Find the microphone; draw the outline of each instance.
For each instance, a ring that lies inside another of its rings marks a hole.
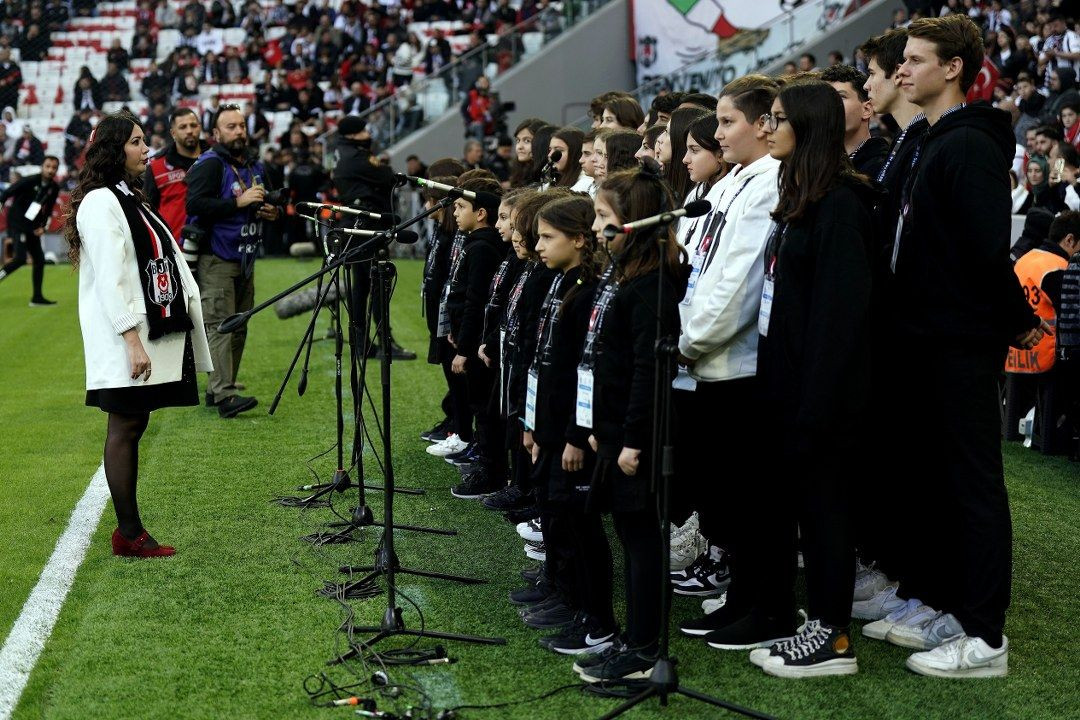
[[[231,333],[246,323],[250,316],[249,312],[241,312],[230,316],[220,323],[218,327],[218,332],[225,334]]]
[[[332,213],[353,215],[367,218],[375,220],[389,220],[395,225],[399,223],[400,219],[397,215],[374,213],[356,209],[341,205],[313,203],[311,202],[300,202],[295,204],[297,208],[307,207],[317,211],[329,210]]]
[[[492,193],[482,191],[476,192],[464,190],[460,188],[426,179],[409,176],[404,174],[398,173],[395,177],[418,186],[442,191],[456,198],[460,197],[472,201],[479,200],[485,204],[490,205],[498,203],[502,198]]]
[[[369,238],[380,236],[387,236],[387,231],[369,230],[360,230],[348,228],[335,228],[329,233],[341,233],[360,237]],[[419,237],[417,233],[409,230],[402,230],[397,233],[396,242],[403,244],[412,244],[418,241]]]
[[[696,200],[679,209],[662,213],[625,224],[621,226],[609,225],[604,228],[603,233],[606,238],[610,239],[621,233],[628,233],[634,230],[659,224],[667,224],[681,217],[698,217],[707,213],[712,209],[711,203],[706,200]]]
[[[558,163],[562,158],[562,153],[561,149],[555,149],[550,153],[548,160],[548,165],[554,165]]]

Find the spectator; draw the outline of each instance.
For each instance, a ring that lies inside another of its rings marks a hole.
[[[797,65],[798,71],[803,72],[813,72],[816,68],[816,60],[815,56],[809,53],[805,53],[801,55],[800,54]]]
[[[467,136],[481,139],[494,131],[493,112],[493,99],[490,93],[490,81],[486,76],[482,75],[476,79],[474,85],[468,93],[462,105],[461,110],[465,123]]]
[[[491,157],[488,163],[488,168],[505,187],[508,185],[511,172],[511,164],[514,153],[514,141],[509,137],[505,135],[500,135],[497,140],[495,155]]]
[[[20,57],[22,61],[41,61],[46,57],[50,42],[49,33],[42,33],[39,25],[33,23],[28,25],[24,33],[18,39],[15,44],[20,50]]]
[[[0,123],[0,161],[3,165],[3,171],[0,176],[6,178],[7,176],[7,168],[11,166],[8,159],[13,153],[18,136],[9,135],[6,125]]]
[[[196,75],[200,84],[209,84],[214,85],[219,84],[223,81],[217,57],[215,53],[211,51],[205,54],[196,71]]]
[[[94,77],[87,66],[82,66],[79,77],[76,82],[72,94],[73,104],[76,110],[84,107],[96,112],[101,111],[104,101],[104,96],[98,82]]]
[[[371,101],[364,89],[363,83],[357,81],[352,83],[349,95],[343,100],[342,109],[344,115],[359,115],[371,107]]]
[[[14,108],[9,106],[4,108],[0,116],[0,120],[6,128],[9,137],[17,137],[21,135],[25,122],[17,117]]]
[[[1015,122],[1015,134],[1018,142],[1022,142],[1025,138],[1027,132],[1038,127],[1046,100],[1045,96],[1038,92],[1031,77],[1026,74],[1021,74],[1018,78],[1016,87],[1017,95],[1016,104],[1019,114]]]
[[[73,167],[83,151],[93,129],[90,122],[91,112],[89,108],[80,108],[72,117],[65,130],[65,138],[64,161],[66,166]]]
[[[130,88],[127,80],[115,63],[109,62],[107,66],[107,70],[105,75],[100,82],[100,88],[104,102],[115,101],[126,102],[131,99]]]
[[[23,80],[20,65],[10,60],[10,50],[6,47],[0,47],[0,107],[7,107],[18,108],[18,92]]]
[[[1068,103],[1080,101],[1080,95],[1076,88],[1076,72],[1070,67],[1060,67],[1050,72],[1049,92],[1042,117],[1044,123],[1056,123],[1062,107]]]
[[[267,141],[270,130],[270,126],[266,117],[255,107],[254,103],[249,101],[245,105],[245,113],[247,125],[247,130],[249,139],[253,146],[257,146]]]
[[[45,158],[45,153],[43,144],[33,133],[30,125],[24,125],[21,136],[15,142],[11,154],[8,159],[15,165],[39,165],[43,163]]]
[[[117,66],[120,70],[127,71],[130,65],[130,54],[122,47],[120,38],[115,38],[112,42],[111,46],[107,53],[107,61]]]
[[[209,102],[204,108],[200,117],[200,124],[204,133],[209,134],[212,132],[214,120],[218,112],[220,105],[220,94],[213,94],[210,98]]]
[[[152,60],[143,79],[140,88],[140,92],[146,100],[152,104],[168,103],[172,81],[162,69]]]
[[[463,159],[463,163],[467,170],[483,169],[484,150],[483,145],[479,140],[471,139],[466,141],[464,148]]]

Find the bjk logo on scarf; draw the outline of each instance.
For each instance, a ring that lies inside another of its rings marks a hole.
[[[146,271],[148,278],[148,284],[147,293],[150,300],[155,304],[166,309],[177,295],[176,285],[174,279],[174,269],[168,257],[150,259],[147,264]]]

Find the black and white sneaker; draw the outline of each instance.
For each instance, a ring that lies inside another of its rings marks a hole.
[[[467,475],[463,476],[462,482],[452,488],[451,492],[453,496],[462,499],[477,499],[498,490],[498,480],[493,481],[488,475],[487,471],[482,467]]]
[[[615,643],[617,633],[611,629],[604,628],[593,618],[582,611],[575,619],[574,623],[561,633],[541,638],[540,643],[542,647],[557,653],[566,655],[589,654],[599,654]]]
[[[673,590],[676,594],[691,596],[706,596],[719,595],[725,591],[730,582],[730,569],[725,552],[722,548],[711,546],[704,561],[700,562],[696,561],[686,570],[694,569],[685,579],[673,582]]]
[[[582,680],[588,683],[607,683],[648,680],[651,675],[652,669],[656,662],[656,658],[630,649],[615,654],[605,662],[593,666],[580,673]]]
[[[743,650],[769,647],[786,638],[791,637],[795,629],[793,621],[785,622],[778,618],[764,615],[758,612],[750,612],[707,634],[703,638],[711,648],[725,650]]]
[[[520,574],[523,580],[528,583],[536,583],[544,574],[545,569],[544,567],[544,563],[540,563],[540,565],[522,570]]]
[[[430,429],[420,434],[421,439],[431,443],[436,443],[444,441],[452,431],[452,422],[449,418],[445,418]]]
[[[539,561],[546,561],[546,548],[543,542],[538,543],[526,542],[524,548],[525,553],[528,558]]]
[[[522,619],[526,626],[536,629],[545,630],[560,630],[573,623],[577,612],[564,602],[557,602],[523,614]]]
[[[800,633],[787,643],[774,645],[762,664],[762,668],[766,674],[788,678],[797,678],[855,674],[859,671],[848,629],[824,625],[818,620],[810,620]]]
[[[616,636],[611,645],[599,653],[583,654],[578,657],[572,667],[573,671],[581,676],[589,672],[599,672],[598,667],[607,662],[617,655],[628,649],[624,638]]]
[[[496,511],[507,512],[524,508],[533,503],[533,498],[522,490],[517,484],[511,484],[483,499],[482,504],[485,508]]]
[[[509,592],[509,599],[512,604],[522,606],[531,606],[546,600],[553,592],[553,588],[544,578],[540,578],[539,580],[525,587]]]
[[[543,542],[542,528],[540,518],[535,518],[518,524],[516,527],[517,532],[524,540],[532,542]]]

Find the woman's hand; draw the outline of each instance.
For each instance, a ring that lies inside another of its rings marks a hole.
[[[535,444],[532,432],[527,430],[523,432],[522,441],[524,448],[531,453],[533,448]]]
[[[538,443],[534,442],[531,446],[531,458],[534,465],[538,462],[539,456],[541,449]]]
[[[477,354],[478,358],[482,360],[485,364],[485,366],[490,367],[492,366],[492,360],[485,354],[486,344],[479,346]]]
[[[457,355],[453,359],[451,369],[454,374],[465,374],[466,359],[465,356]]]
[[[134,380],[145,374],[144,381],[149,381],[151,373],[151,362],[144,348],[138,333],[137,329],[133,328],[124,332],[122,336],[127,344],[129,362],[132,372],[130,377]]]
[[[641,450],[624,447],[621,452],[618,459],[618,464],[623,473],[628,476],[635,476],[638,469]]]
[[[589,439],[588,437],[588,442],[590,446],[594,452],[598,452],[598,442],[595,435],[590,434]]]
[[[567,442],[562,457],[562,469],[567,472],[576,472],[583,469],[585,455],[584,450]]]

